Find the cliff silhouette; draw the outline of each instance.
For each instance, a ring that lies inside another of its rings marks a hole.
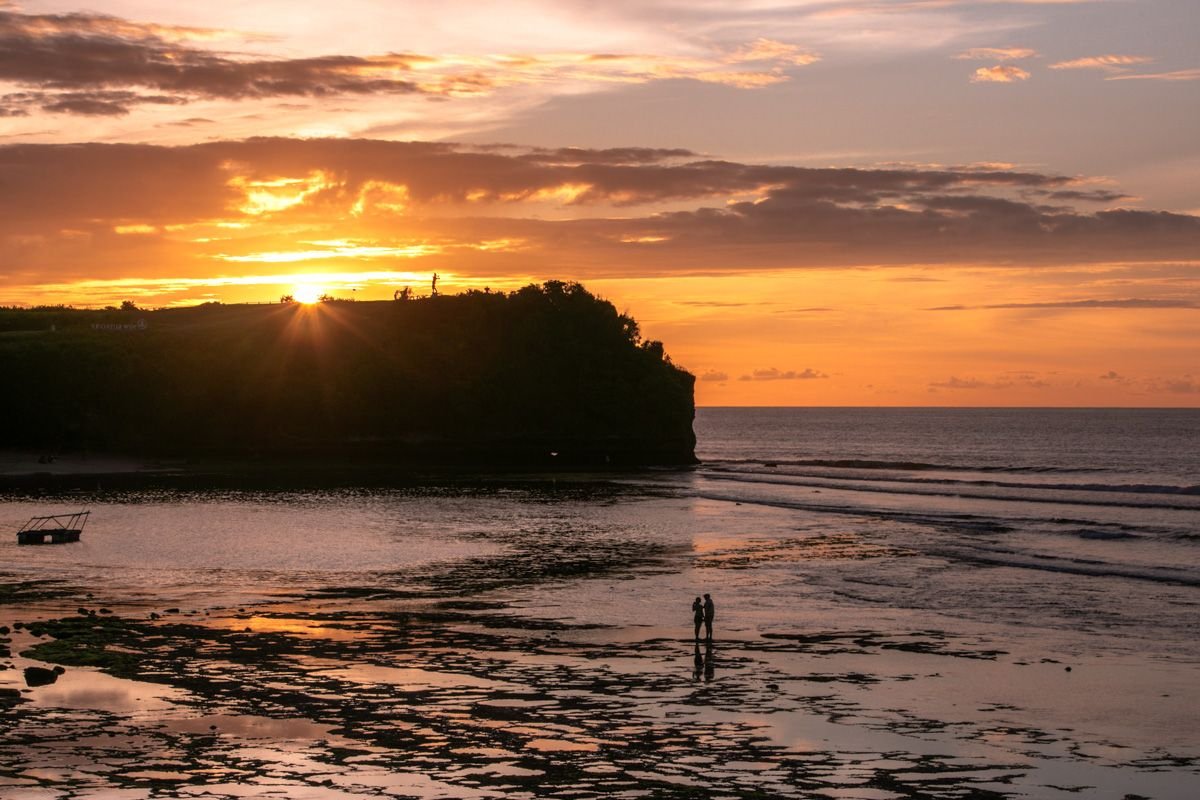
[[[493,466],[674,465],[694,462],[694,376],[671,363],[660,342],[642,340],[637,323],[577,284],[553,281],[508,293],[471,291],[464,294],[365,302],[328,300],[318,304],[222,305],[143,311],[130,304],[102,311],[57,308],[0,310],[0,369],[8,389],[0,393],[0,447],[51,452],[86,451],[158,456],[237,458]]]

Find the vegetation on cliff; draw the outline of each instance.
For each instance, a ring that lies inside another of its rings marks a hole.
[[[547,463],[685,463],[693,460],[693,376],[672,364],[659,342],[642,340],[636,322],[575,283],[549,282],[508,293],[477,292],[393,301],[196,307],[143,312],[132,305],[101,311],[65,309],[0,310],[0,366],[7,388],[0,396],[0,446],[54,451],[85,450],[161,455],[366,457],[404,461]]]

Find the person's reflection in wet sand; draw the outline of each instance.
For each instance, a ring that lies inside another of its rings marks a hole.
[[[706,646],[703,662],[704,672],[704,681],[711,682],[714,676],[714,663],[715,661],[713,643],[709,641]]]
[[[694,671],[693,676],[694,680],[699,681],[704,670],[704,659],[701,653],[699,641],[695,644],[694,665]]]

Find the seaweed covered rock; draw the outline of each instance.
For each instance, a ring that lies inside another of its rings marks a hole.
[[[27,686],[34,687],[38,687],[52,684],[56,682],[59,676],[64,670],[61,668],[52,669],[35,666],[31,666],[24,669],[24,678]]]

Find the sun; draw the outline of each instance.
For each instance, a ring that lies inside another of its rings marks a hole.
[[[293,297],[299,302],[305,304],[315,304],[324,293],[320,286],[309,284],[302,284],[296,286],[293,292]]]

